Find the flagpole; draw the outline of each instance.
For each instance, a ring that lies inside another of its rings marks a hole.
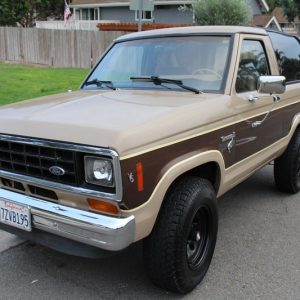
[[[64,0],[65,4],[64,13],[64,24],[66,28],[67,21],[71,15],[71,12],[69,6],[67,2],[67,0]]]

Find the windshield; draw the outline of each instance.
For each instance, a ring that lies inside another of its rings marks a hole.
[[[103,58],[88,78],[87,82],[92,83],[82,87],[85,89],[95,89],[101,86],[93,83],[93,80],[110,81],[115,88],[144,89],[179,89],[179,87],[168,83],[160,85],[153,84],[153,82],[137,81],[131,79],[135,77],[147,77],[156,76],[171,79],[180,80],[185,85],[206,92],[217,92],[221,90],[227,63],[230,40],[230,36],[187,36],[183,37],[170,37],[143,39],[119,42],[114,45]],[[108,88],[103,85],[100,88]]]

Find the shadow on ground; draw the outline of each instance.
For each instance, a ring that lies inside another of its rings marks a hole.
[[[219,199],[219,211],[220,217],[218,241],[211,267],[203,283],[187,296],[177,296],[154,287],[147,279],[143,270],[142,251],[142,243],[135,245],[119,255],[101,260],[91,260],[65,255],[37,245],[27,243],[5,252],[0,255],[0,287],[2,296],[6,299],[148,299],[158,298],[163,299],[216,299],[259,298],[296,299],[300,293],[300,261],[298,251],[300,247],[300,202],[297,195],[289,196],[278,193],[274,187],[272,172],[272,167],[268,166]]]

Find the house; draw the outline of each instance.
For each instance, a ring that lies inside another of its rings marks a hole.
[[[273,10],[272,14],[278,21],[278,22],[281,27],[283,32],[288,33],[294,35],[300,35],[300,20],[297,16],[292,23],[288,21],[288,19],[285,15],[282,9],[283,8],[277,7]]]
[[[254,15],[252,21],[252,26],[260,27],[274,30],[278,31],[282,31],[282,29],[279,23],[277,17],[271,14],[261,14],[259,15]]]
[[[270,14],[258,15],[254,15],[253,18],[252,25],[255,26],[272,29],[285,32],[286,33],[294,35],[299,35],[300,33],[300,20],[297,16],[294,21],[293,23],[289,22],[287,17],[285,16],[284,12],[281,7],[276,7]]]
[[[138,20],[138,13],[129,9],[130,0],[70,0],[70,7],[73,11],[73,17],[75,20],[106,21],[133,22]],[[182,7],[191,7],[193,1],[189,0],[154,0],[154,11],[144,11],[142,16],[143,22],[170,23],[182,23],[193,24],[194,19],[192,10],[182,9]],[[269,11],[269,8],[265,0],[245,0],[252,15],[258,15]]]
[[[138,21],[138,12],[129,9],[130,1],[128,0],[72,0],[70,3],[70,8],[73,9],[73,17],[77,20],[90,20],[109,21],[130,22]],[[191,10],[187,10],[179,9],[183,6],[191,6],[192,1],[188,0],[154,0],[154,11],[143,11],[142,19],[144,22],[169,23],[193,23],[193,14]]]

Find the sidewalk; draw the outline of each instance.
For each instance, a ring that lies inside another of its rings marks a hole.
[[[21,239],[14,235],[7,233],[3,231],[0,231],[0,253],[8,249],[18,245],[24,242],[25,241]]]

